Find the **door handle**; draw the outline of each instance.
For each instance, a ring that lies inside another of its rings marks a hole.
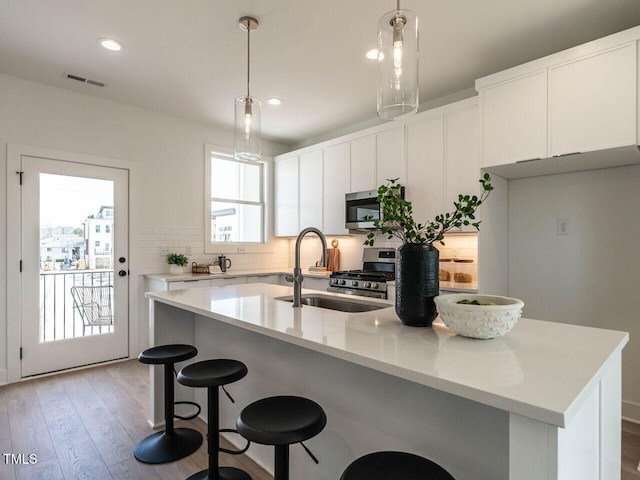
[[[123,270],[120,270],[118,273],[119,276],[123,277],[127,275],[127,271]]]

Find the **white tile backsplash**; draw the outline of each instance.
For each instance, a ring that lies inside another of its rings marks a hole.
[[[132,236],[135,240],[132,245],[131,268],[140,274],[167,272],[169,267],[160,251],[161,247],[169,247],[172,252],[185,253],[190,247],[189,262],[210,264],[217,260],[217,254],[204,254],[204,229],[192,227],[163,227],[151,225],[142,225],[133,228]],[[254,253],[224,253],[232,262],[232,269],[269,268],[292,270],[294,265],[295,238],[274,238],[269,243],[268,252]],[[327,240],[328,248],[332,248],[331,241],[335,239],[339,241],[340,259],[340,270],[358,269],[362,267],[362,252],[366,235],[335,236],[328,235]],[[436,244],[441,257],[472,259],[477,265],[477,235],[471,234],[445,236],[445,246]],[[313,265],[321,259],[321,243],[317,236],[310,234],[303,240],[301,250],[301,267],[306,268]],[[390,240],[383,237],[376,240],[375,246],[397,248],[401,243],[396,240]]]
[[[201,264],[211,264],[217,260],[217,254],[204,254],[204,229],[193,227],[164,227],[148,225],[133,227],[132,236],[135,240],[132,245],[131,260],[131,268],[139,274],[158,273],[168,272],[169,267],[165,260],[165,256],[160,253],[162,247],[169,247],[172,252],[186,253],[190,247],[191,253],[187,254],[190,262],[195,262]],[[264,268],[289,269],[289,241],[285,239],[270,239],[268,252],[254,253],[224,253],[232,262],[232,269]]]

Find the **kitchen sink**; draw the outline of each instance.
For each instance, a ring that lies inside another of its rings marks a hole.
[[[391,307],[392,305],[370,302],[363,300],[354,300],[318,294],[303,294],[301,300],[302,305],[306,305],[321,308],[350,313],[367,312]],[[285,296],[283,297],[277,297],[274,299],[293,303],[293,296]]]

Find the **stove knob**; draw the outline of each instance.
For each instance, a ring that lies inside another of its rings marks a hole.
[[[352,281],[352,286],[356,287],[357,285],[358,287],[358,281],[354,281],[356,280]]]
[[[366,282],[365,284],[365,288],[370,288],[371,286],[371,282]]]
[[[378,284],[376,282],[372,282],[371,284],[371,288],[377,289],[378,288]]]
[[[346,281],[345,283],[345,280],[341,279],[340,281],[339,279],[339,284],[341,285],[345,285]]]
[[[338,279],[335,278],[331,280],[331,284],[336,285],[338,284]]]

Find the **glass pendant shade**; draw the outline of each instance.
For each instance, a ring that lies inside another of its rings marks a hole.
[[[418,65],[419,61],[418,38],[418,18],[414,13],[408,10],[396,9],[383,15],[378,23],[378,81],[377,112],[381,118],[391,120],[400,119],[417,113],[419,105],[418,82]]]
[[[235,137],[235,157],[239,159],[248,160],[259,160],[261,157],[260,136],[261,138],[261,103],[257,98],[245,96],[235,98],[235,121],[234,125]]]
[[[261,104],[259,100],[251,96],[250,91],[250,35],[251,31],[257,29],[259,24],[255,18],[248,16],[244,16],[239,19],[239,28],[247,33],[247,91],[246,95],[235,98],[234,129],[234,154],[235,158],[243,160],[260,160],[261,156],[260,137],[261,139]]]

